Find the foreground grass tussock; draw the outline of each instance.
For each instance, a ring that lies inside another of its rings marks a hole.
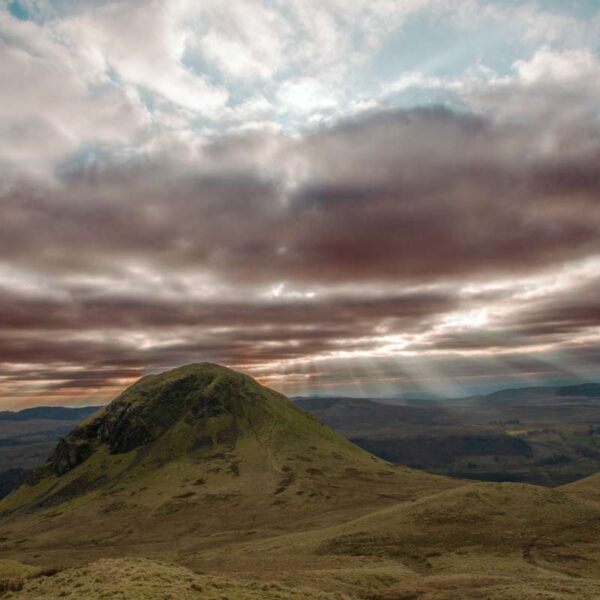
[[[330,594],[308,589],[287,589],[277,583],[241,582],[226,578],[198,575],[182,567],[145,559],[103,559],[85,566],[67,570],[49,577],[41,577],[28,581],[19,593],[9,593],[4,597],[22,600],[51,600],[69,598],[91,600],[109,599],[118,600],[221,600],[225,598],[232,600],[345,600],[345,596],[338,594]]]

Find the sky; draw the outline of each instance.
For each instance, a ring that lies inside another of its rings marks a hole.
[[[141,375],[192,362],[213,361],[236,368],[289,395],[458,396],[515,386],[600,380],[600,2],[596,0],[235,0],[0,0],[0,407],[106,403]]]

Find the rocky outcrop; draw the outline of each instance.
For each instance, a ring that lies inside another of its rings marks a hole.
[[[50,463],[54,472],[59,475],[65,473],[85,461],[93,452],[93,444],[87,441],[78,440],[68,437],[60,440],[55,450],[50,459]]]
[[[219,416],[228,412],[227,400],[228,394],[224,394],[222,389],[208,394],[206,381],[200,381],[196,375],[189,375],[157,385],[144,385],[144,379],[125,392],[90,421],[81,425],[60,441],[49,462],[49,466],[54,473],[60,475],[74,468],[86,460],[99,444],[106,444],[112,454],[125,453],[152,442],[182,418],[187,424],[198,424],[200,443],[203,439],[202,424],[204,420]]]
[[[153,427],[148,423],[143,410],[126,401],[111,404],[101,419],[98,430],[98,439],[109,446],[111,453],[121,453],[128,452],[155,439],[155,433],[159,428]]]

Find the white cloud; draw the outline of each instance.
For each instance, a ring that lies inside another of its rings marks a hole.
[[[294,80],[289,80],[283,83],[279,89],[277,95],[283,110],[299,114],[306,114],[311,113],[317,110],[329,110],[333,109],[337,106],[339,101],[332,89],[327,88],[317,80],[309,78],[302,78]]]
[[[246,130],[302,129],[383,105],[391,106],[414,87],[454,93],[475,110],[495,114],[500,118],[531,118],[534,114],[545,118],[560,103],[548,101],[549,95],[562,98],[563,122],[575,112],[597,110],[599,73],[597,57],[584,44],[600,21],[600,16],[586,23],[571,16],[544,11],[539,4],[500,5],[482,0],[409,0],[404,2],[351,0],[238,0],[234,2],[179,0],[124,0],[117,2],[34,1],[28,4],[35,20],[19,21],[4,7],[0,8],[0,108],[1,126],[0,159],[6,173],[15,167],[47,175],[59,162],[87,147],[102,146],[105,152],[124,146],[143,151],[166,150],[192,154],[202,138]],[[447,19],[451,26],[479,28],[508,24],[524,31],[527,42],[553,42],[554,46],[541,48],[529,58],[516,61],[513,76],[501,76],[473,65],[458,76],[412,69],[391,80],[376,72],[370,62],[392,34],[399,32],[408,18],[418,13]],[[575,39],[577,31],[583,41],[580,48],[562,47]]]
[[[459,90],[463,87],[464,83],[460,78],[446,78],[434,76],[428,76],[418,71],[407,71],[395,80],[383,86],[384,93],[402,92],[411,88],[438,89]]]
[[[197,23],[197,31],[191,30],[192,46],[196,44],[208,62],[214,64],[228,79],[245,81],[254,79],[263,80],[272,78],[277,72],[286,66],[288,60],[287,53],[290,44],[292,31],[289,24],[281,14],[263,4],[247,0],[225,3],[212,0],[202,3],[191,10],[197,12],[193,23]]]
[[[70,45],[57,31],[39,26],[31,22],[21,22],[0,11],[0,164],[40,175],[46,174],[54,162],[60,161],[86,143],[117,144],[132,143],[143,127],[148,123],[149,117],[135,89],[128,85],[117,86],[107,78],[102,58],[88,49]]]
[[[81,46],[89,46],[103,55],[105,62],[114,69],[122,80],[146,88],[183,107],[207,116],[215,117],[227,102],[228,94],[225,89],[212,85],[203,77],[193,72],[181,63],[187,41],[186,32],[178,25],[181,15],[179,3],[167,4],[154,0],[146,3],[118,3],[68,19],[62,25],[62,29]]]
[[[574,49],[561,52],[554,51],[547,47],[538,50],[530,60],[518,60],[515,64],[518,80],[524,84],[551,83],[566,83],[580,81],[590,77],[596,80],[600,74],[600,66],[596,57],[587,49]]]
[[[514,65],[514,75],[501,78],[490,78],[484,86],[480,81],[465,90],[464,98],[473,109],[491,115],[496,119],[511,120],[543,127],[548,133],[559,132],[585,144],[588,136],[575,125],[590,119],[595,120],[600,114],[600,60],[586,48],[557,51],[542,46],[529,59],[517,61]]]

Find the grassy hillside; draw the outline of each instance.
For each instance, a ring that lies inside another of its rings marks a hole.
[[[50,574],[39,567],[30,566],[15,561],[7,560],[0,560],[0,594],[13,591],[19,591],[25,586],[27,582],[35,578]]]
[[[27,561],[39,554],[41,564],[64,565],[102,556],[117,549],[140,555],[158,555],[170,558],[241,537],[250,539],[345,520],[397,501],[415,498],[455,486],[460,483],[391,465],[361,450],[273,391],[263,387],[250,378],[219,366],[200,364],[177,369],[161,375],[144,377],[101,412],[91,417],[61,441],[48,463],[37,474],[34,483],[24,485],[0,503],[0,555]]]
[[[27,575],[21,591],[8,596],[18,600],[72,596],[88,598],[162,598],[240,598],[324,598],[378,600],[419,599],[436,600],[519,600],[560,599],[594,600],[600,596],[600,551],[597,541],[600,530],[600,505],[576,499],[566,493],[523,485],[474,483],[412,501],[398,503],[346,522],[258,539],[223,540],[211,548],[199,546],[179,555],[178,565],[155,560],[126,558],[97,561],[43,578]]]
[[[560,488],[571,495],[588,500],[600,503],[600,473],[591,476],[566,485]]]
[[[600,594],[600,548],[597,541],[600,530],[600,505],[579,500],[560,491],[515,484],[474,483],[411,502],[400,503],[339,525],[202,553],[194,559],[195,568],[248,573],[268,572],[272,577],[279,572],[292,572],[308,581],[318,581],[324,589],[341,589],[362,598],[398,599],[403,598],[449,599],[460,598],[512,599],[545,598],[597,598]]]

